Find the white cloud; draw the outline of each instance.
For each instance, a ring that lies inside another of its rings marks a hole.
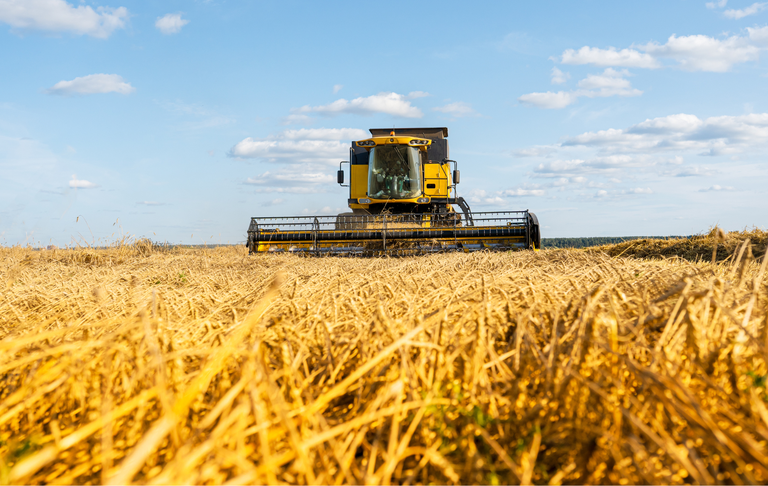
[[[734,187],[728,186],[713,185],[713,186],[704,189],[700,189],[699,192],[710,192],[729,191],[734,191],[735,189]]]
[[[331,116],[341,114],[371,115],[377,113],[382,113],[405,118],[422,118],[423,112],[410,104],[409,98],[422,96],[423,92],[414,92],[407,96],[392,92],[383,92],[372,96],[356,98],[352,100],[340,99],[327,105],[313,106],[307,105],[293,110],[294,114],[316,113]]]
[[[607,68],[603,73],[598,75],[590,74],[584,79],[578,82],[578,87],[586,89],[602,89],[606,88],[611,89],[623,89],[630,88],[630,81],[624,78],[625,76],[629,76],[629,72],[627,70],[617,71],[611,68]]]
[[[754,44],[765,41],[768,35],[760,29],[748,29],[749,36],[734,35],[723,39],[718,39],[704,35],[677,36],[673,34],[663,45],[653,42],[620,50],[613,48],[603,49],[586,46],[578,50],[568,49],[563,52],[561,59],[562,64],[590,64],[598,66],[649,68],[657,68],[662,67],[661,59],[670,59],[683,69],[692,71],[724,72],[731,69],[736,64],[758,60],[761,46]]]
[[[536,92],[523,95],[517,99],[522,103],[532,105],[539,108],[550,109],[559,109],[564,108],[573,103],[578,99],[578,95],[574,92],[564,92],[566,91],[552,92],[548,91],[544,93]]]
[[[319,171],[307,170],[307,166],[296,164],[280,170],[276,172],[268,171],[261,174],[255,177],[249,178],[245,181],[246,184],[258,186],[259,192],[270,193],[283,193],[308,194],[324,192],[330,186],[336,183],[335,176],[328,171]]]
[[[757,60],[760,49],[749,43],[748,37],[738,36],[732,36],[722,40],[703,35],[680,36],[671,35],[666,44],[660,45],[653,42],[640,47],[655,58],[669,58],[677,61],[682,68],[691,71],[727,72],[734,64]]]
[[[562,84],[566,82],[570,77],[570,73],[565,73],[556,67],[553,67],[551,74],[551,84]]]
[[[76,175],[72,175],[72,177],[69,183],[69,188],[94,188],[99,186],[89,181],[77,179]]]
[[[0,0],[0,21],[7,24],[16,29],[55,32],[67,32],[79,35],[88,35],[99,38],[108,38],[113,31],[124,27],[129,15],[128,10],[124,7],[113,8],[107,7],[97,7],[96,10],[86,5],[74,6],[63,0]]]
[[[46,91],[50,94],[66,95],[81,94],[93,94],[114,92],[125,95],[134,92],[135,88],[133,87],[120,76],[115,74],[94,74],[76,78],[70,81],[60,81]]]
[[[575,146],[596,148],[606,154],[644,154],[668,151],[695,151],[703,155],[715,155],[737,153],[764,146],[768,140],[768,113],[736,116],[723,116],[700,119],[694,115],[680,114],[650,119],[626,129],[610,129],[593,132],[588,132],[567,139],[562,143],[562,147]]]
[[[656,68],[660,67],[660,63],[649,54],[642,53],[634,49],[626,49],[618,50],[613,47],[606,49],[602,49],[585,46],[577,51],[570,49],[565,50],[562,55],[561,60],[562,64],[573,64],[577,65],[586,64],[601,66],[627,67],[644,68]]]
[[[369,134],[365,130],[350,128],[343,128],[337,129],[321,128],[311,129],[303,128],[301,129],[289,130],[261,139],[249,137],[236,144],[230,151],[230,156],[241,158],[254,158],[274,162],[290,163],[303,162],[337,165],[340,160],[348,159],[348,154],[351,141],[368,138]]]
[[[706,3],[706,7],[710,9],[720,8],[724,8],[729,0],[718,0],[714,2],[708,2]]]
[[[634,188],[618,190],[611,190],[611,191],[603,189],[597,191],[592,197],[597,198],[617,198],[621,196],[634,195],[646,195],[655,193],[652,189],[645,187],[647,188],[637,187],[639,188]]]
[[[339,84],[337,84],[333,86],[333,93],[335,94],[339,92],[343,87],[343,85]]]
[[[754,44],[761,47],[768,47],[768,26],[760,28],[747,28],[748,33],[750,41]]]
[[[500,191],[491,192],[484,190],[473,190],[468,193],[467,200],[474,205],[487,206],[499,206],[507,204],[507,200],[503,197],[523,197],[527,196],[532,197],[545,196],[545,191],[540,189],[538,185],[529,185],[521,187]]]
[[[183,26],[189,23],[190,20],[182,19],[180,13],[172,14],[170,13],[156,19],[155,26],[161,33],[167,35],[176,34],[180,32]]]
[[[649,188],[633,188],[628,190],[627,189],[627,193],[632,194],[651,194],[654,192]]]
[[[738,19],[755,14],[767,8],[768,8],[768,2],[755,3],[748,7],[743,9],[730,9],[723,12],[723,14],[725,17],[738,20]]]
[[[511,197],[536,196],[545,196],[545,191],[541,189],[516,188],[502,191],[500,195]]]
[[[427,92],[421,91],[411,91],[407,96],[407,98],[411,99],[415,99],[432,96]]]
[[[335,165],[341,160],[348,159],[349,142],[321,140],[261,140],[248,137],[234,146],[230,152],[231,156],[242,158],[256,158],[276,162],[283,162],[300,161],[307,162],[314,161]]]
[[[467,200],[471,203],[475,205],[484,206],[497,206],[504,205],[507,201],[497,195],[490,194],[485,190],[473,190],[468,193]]]
[[[470,104],[463,102],[455,102],[439,107],[433,108],[433,110],[447,114],[455,117],[478,116],[477,112],[473,109]]]
[[[591,74],[577,83],[580,89],[566,92],[562,91],[555,93],[550,92],[542,93],[532,93],[523,95],[517,99],[522,103],[529,104],[540,108],[551,109],[560,109],[576,102],[579,97],[586,97],[591,98],[617,96],[628,97],[642,95],[642,91],[632,88],[630,82],[625,77],[631,75],[627,70],[617,71],[608,67],[601,75]]]

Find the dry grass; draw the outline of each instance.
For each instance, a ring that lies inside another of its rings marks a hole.
[[[672,258],[677,257],[692,261],[728,261],[736,258],[745,240],[749,240],[751,245],[746,247],[748,251],[756,257],[760,257],[765,254],[765,249],[768,244],[768,232],[756,229],[727,233],[716,227],[705,234],[695,235],[690,238],[668,239],[642,239],[627,241],[622,243],[591,248],[590,251],[594,251],[606,253],[611,256],[633,256],[641,258]]]
[[[763,267],[746,251],[725,263],[633,259],[577,250],[505,253],[447,254],[397,259],[313,259],[274,255],[247,256],[244,248],[168,250],[136,245],[105,250],[32,251],[20,248],[0,248],[0,370],[0,482],[29,483],[430,483],[763,483],[768,481],[768,407],[766,403],[766,290]]]

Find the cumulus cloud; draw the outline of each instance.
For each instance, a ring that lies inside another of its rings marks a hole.
[[[362,129],[344,128],[339,129],[317,128],[313,129],[303,128],[294,130],[286,130],[275,135],[260,139],[249,137],[236,144],[231,150],[229,155],[233,157],[261,159],[266,161],[288,163],[302,162],[337,165],[340,160],[347,159],[351,140],[365,139],[370,135]]]
[[[553,67],[551,74],[551,84],[562,84],[566,82],[570,77],[570,73],[565,73],[556,67]]]
[[[522,95],[518,99],[519,102],[540,108],[547,109],[559,109],[564,108],[575,102],[578,98],[578,95],[574,92],[568,92],[564,91],[552,92],[549,91],[545,92],[536,92]]]
[[[748,33],[750,41],[754,44],[763,48],[768,47],[768,26],[760,28],[747,28]]]
[[[319,161],[331,164],[338,164],[338,161],[346,159],[349,148],[349,142],[321,140],[262,140],[249,137],[234,146],[231,150],[230,155],[239,158],[250,158],[261,159],[274,162],[304,161],[302,162]]]
[[[609,97],[614,96],[629,97],[642,95],[642,91],[631,87],[630,81],[624,78],[630,75],[629,71],[625,70],[618,71],[608,67],[603,73],[589,75],[578,83],[579,89],[572,91],[566,91],[539,93],[531,93],[520,96],[517,100],[522,103],[546,109],[560,109],[574,103],[581,97],[593,98],[598,97]]]
[[[121,76],[114,74],[93,74],[88,76],[78,77],[69,81],[64,80],[57,83],[46,91],[50,94],[65,95],[88,94],[94,94],[114,92],[125,95],[134,92],[135,88],[125,81]]]
[[[746,8],[742,9],[730,9],[723,12],[723,14],[725,17],[738,20],[738,19],[755,14],[767,8],[768,6],[768,2],[757,2],[759,3],[754,3],[750,6]]]
[[[113,31],[124,27],[129,15],[128,10],[124,7],[113,8],[109,7],[98,7],[94,10],[91,6],[84,5],[74,6],[64,0],[0,0],[0,21],[20,30],[35,30],[51,32],[66,32],[78,35],[87,35],[99,38],[108,38]]]
[[[708,2],[706,3],[706,7],[710,9],[720,8],[724,8],[729,0],[718,0],[714,2]]]
[[[292,110],[295,114],[315,113],[328,116],[343,114],[370,115],[377,113],[381,113],[404,118],[420,118],[424,115],[421,110],[411,105],[410,99],[422,96],[423,92],[413,92],[408,96],[392,92],[383,92],[378,94],[366,97],[360,97],[350,100],[340,99],[326,105],[314,106],[308,105]]]
[[[642,45],[636,45],[626,49],[618,50],[612,47],[605,49],[585,46],[578,50],[568,49],[563,52],[561,59],[562,64],[589,64],[599,66],[647,68],[652,69],[662,67],[661,59],[673,60],[682,69],[693,71],[724,72],[729,70],[736,64],[757,60],[760,52],[760,46],[755,44],[751,31],[756,29],[750,29],[750,35],[746,36],[735,35],[722,39],[701,35],[679,36],[672,34],[664,44],[653,42]],[[756,32],[758,38],[761,34]]]
[[[72,175],[71,179],[69,182],[69,188],[82,188],[84,189],[89,188],[93,188],[98,187],[97,184],[91,182],[86,180],[77,179],[76,175]]]
[[[561,57],[562,64],[569,64],[578,65],[589,64],[601,66],[645,68],[656,68],[661,67],[660,63],[654,57],[649,54],[640,52],[634,49],[626,49],[618,50],[612,46],[607,49],[602,49],[585,46],[577,51],[573,49],[568,49],[564,51]]]
[[[620,153],[650,153],[676,151],[695,151],[703,155],[716,155],[738,153],[765,145],[768,138],[768,113],[736,116],[723,116],[700,119],[696,115],[679,114],[650,119],[625,129],[610,129],[586,133],[566,139],[561,146],[576,146],[596,148],[602,152],[615,154]]]
[[[463,102],[453,102],[440,107],[433,108],[433,110],[444,113],[456,118],[461,117],[474,116],[478,116],[477,112],[472,108],[470,104]]]
[[[669,58],[678,62],[680,67],[687,70],[694,71],[726,72],[735,64],[753,61],[758,58],[760,49],[749,43],[749,38],[742,36],[732,36],[722,40],[703,35],[678,36],[672,35],[665,44],[661,45],[654,43],[649,43],[642,47],[647,53],[657,58]]]
[[[187,19],[182,19],[180,13],[172,14],[170,13],[156,19],[155,26],[162,34],[167,35],[176,34],[180,32],[183,26],[189,23]]]

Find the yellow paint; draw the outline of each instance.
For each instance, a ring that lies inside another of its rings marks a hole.
[[[368,187],[368,165],[351,165],[350,197],[354,199],[365,198]]]
[[[439,164],[429,163],[424,165],[424,194],[431,197],[448,197],[448,186],[450,175],[450,169],[448,164]],[[434,184],[435,188],[429,188],[429,184]]]

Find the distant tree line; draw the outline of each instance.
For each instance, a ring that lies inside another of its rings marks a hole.
[[[594,237],[572,238],[542,238],[542,248],[581,248],[619,243],[631,240],[642,239],[661,239],[666,240],[670,239],[689,238],[688,236],[632,236],[628,237]]]

